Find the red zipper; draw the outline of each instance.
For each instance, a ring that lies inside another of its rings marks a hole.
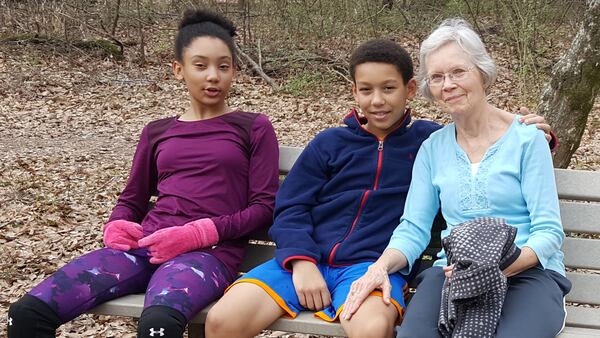
[[[378,162],[376,172],[376,176],[373,188],[372,190],[376,190],[378,186],[380,173],[381,171],[382,164],[383,144],[384,141],[383,140],[379,140],[378,153]]]
[[[379,140],[378,153],[378,161],[377,165],[375,181],[372,189],[366,190],[363,194],[360,205],[355,218],[351,227],[349,231],[343,239],[339,242],[335,244],[330,253],[328,261],[330,266],[334,266],[333,260],[336,252],[340,245],[344,241],[348,238],[355,228],[367,199],[370,192],[377,190],[382,165],[382,161],[383,147],[384,140]]]
[[[330,254],[329,259],[329,265],[333,265],[333,258],[338,248],[341,243],[342,242],[348,238],[348,237],[353,231],[359,219],[359,217],[363,208],[367,198],[371,190],[367,190],[363,195],[357,214],[354,220],[350,230],[344,238],[339,242],[335,244]]]

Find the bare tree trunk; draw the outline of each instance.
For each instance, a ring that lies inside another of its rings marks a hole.
[[[252,33],[252,28],[250,20],[251,20],[251,0],[246,0],[245,17],[245,22],[246,26],[245,30],[246,30],[248,34],[248,38],[250,42],[253,42],[254,40]]]
[[[136,3],[137,8],[138,24],[138,31],[140,38],[139,61],[141,65],[145,65],[146,62],[145,57],[145,40],[143,23],[141,13],[141,9],[140,0],[137,0]]]
[[[569,164],[572,156],[579,146],[583,132],[586,126],[589,113],[593,106],[594,101],[600,90],[600,0],[588,0],[587,9],[580,28],[570,48],[554,67],[551,80],[546,86],[543,92],[540,104],[538,108],[540,114],[544,115],[555,131],[558,137],[560,145],[554,157],[554,167],[566,168]]]
[[[242,17],[242,26],[244,31],[243,36],[243,45],[247,45],[249,40],[251,40],[249,37],[249,22],[248,24],[249,18],[248,12],[249,6],[249,1],[251,0],[238,0],[238,4],[239,12],[241,13]]]
[[[463,0],[466,5],[473,22],[476,30],[485,46],[486,42],[484,38],[485,34],[484,35],[478,24],[478,20],[477,19],[479,15],[479,13],[475,13],[472,9],[470,4],[468,0]]]
[[[111,35],[115,35],[117,27],[120,14],[120,10],[121,0],[116,0],[115,11],[115,16],[112,24],[111,31]]]

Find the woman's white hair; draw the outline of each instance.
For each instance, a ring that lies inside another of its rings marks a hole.
[[[479,36],[463,18],[451,18],[443,21],[423,42],[420,49],[420,61],[419,70],[417,74],[419,89],[424,97],[433,102],[433,96],[426,81],[428,72],[426,65],[427,58],[432,52],[449,43],[455,42],[470,56],[472,61],[482,75],[484,87],[486,92],[495,81],[497,76],[497,69],[495,63],[486,50],[484,45]]]

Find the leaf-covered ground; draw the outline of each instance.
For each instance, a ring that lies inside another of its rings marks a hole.
[[[130,162],[140,130],[146,123],[159,118],[180,114],[187,106],[187,93],[183,85],[172,77],[169,60],[156,58],[143,69],[127,61],[115,62],[95,57],[81,51],[62,52],[50,46],[35,46],[27,44],[3,43],[0,47],[0,288],[0,327],[5,330],[7,306],[59,267],[77,256],[101,246],[101,228],[127,178]],[[353,102],[348,86],[344,83],[301,97],[275,93],[261,81],[240,73],[230,99],[230,106],[267,114],[275,127],[281,144],[303,146],[321,129],[337,126]],[[60,328],[60,337],[135,337],[135,321],[120,318],[85,315]],[[600,106],[597,102],[591,115],[582,143],[572,162],[572,167],[590,170],[600,170],[600,135],[597,131],[600,124]],[[493,53],[500,66],[500,78],[491,95],[492,102],[512,111],[517,110],[519,93],[512,76],[511,55],[502,47]],[[409,104],[415,109],[415,117],[447,122],[449,118],[438,112],[429,104],[417,99]],[[308,337],[266,331],[263,336]]]

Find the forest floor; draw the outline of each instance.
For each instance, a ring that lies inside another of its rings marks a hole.
[[[10,43],[1,43],[0,49],[0,224],[0,327],[5,329],[7,306],[65,263],[84,253],[102,246],[101,228],[126,181],[137,138],[143,126],[153,120],[183,113],[189,103],[184,85],[172,77],[170,60],[155,58],[142,68],[127,60],[118,62],[89,55],[81,51],[62,52],[51,46]],[[341,119],[353,105],[349,84],[341,82],[330,84],[327,88],[297,96],[274,91],[260,80],[239,72],[230,99],[230,106],[267,114],[276,130],[281,145],[303,146],[321,130],[340,125]],[[85,315],[59,328],[59,337],[135,337],[135,322],[131,319]],[[492,51],[500,69],[500,77],[490,96],[491,103],[515,112],[521,104],[517,98],[522,96],[514,82],[512,58],[507,49],[499,46]],[[600,171],[600,104],[597,100],[589,119],[582,142],[571,163],[571,168]],[[450,120],[432,105],[418,98],[409,104],[414,110],[414,117],[446,123]],[[307,335],[265,332],[264,337],[308,337]]]

